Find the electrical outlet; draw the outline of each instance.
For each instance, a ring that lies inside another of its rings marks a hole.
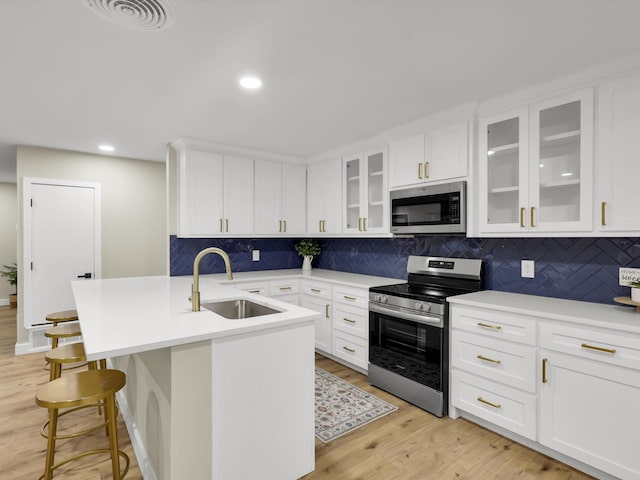
[[[619,267],[619,286],[629,286],[630,283],[634,281],[640,281],[640,268],[631,268]]]
[[[521,277],[524,278],[534,278],[535,276],[535,264],[533,260],[522,260],[521,263]]]
[[[253,250],[252,253],[252,257],[253,261],[260,261],[260,250]]]

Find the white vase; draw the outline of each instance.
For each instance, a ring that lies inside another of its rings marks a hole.
[[[631,297],[632,301],[640,303],[640,288],[636,287],[632,287],[631,290]]]
[[[303,273],[310,273],[312,268],[311,262],[312,263],[313,256],[304,256],[303,259],[304,257],[302,268]]]

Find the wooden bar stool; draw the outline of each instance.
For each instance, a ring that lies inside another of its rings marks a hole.
[[[128,471],[129,467],[129,458],[125,452],[119,450],[118,444],[116,418],[115,395],[126,384],[126,375],[121,371],[109,369],[97,369],[66,375],[50,382],[39,389],[36,394],[36,404],[49,410],[49,419],[45,470],[44,474],[40,479],[51,480],[55,469],[74,460],[91,455],[109,452],[111,459],[113,480],[122,480]],[[106,425],[109,441],[109,448],[86,451],[54,465],[59,409],[64,408],[74,408],[97,403],[104,402],[106,410]],[[120,471],[120,457],[124,457],[125,463],[124,470]]]
[[[79,319],[78,315],[77,310],[67,310],[48,314],[45,318],[47,322],[52,322],[54,327],[61,323],[72,321],[76,321]]]
[[[55,326],[50,328],[45,331],[45,336],[52,339],[52,348],[57,348],[59,343],[59,339],[63,338],[67,338],[81,336],[81,332],[79,324],[75,323],[65,324]]]

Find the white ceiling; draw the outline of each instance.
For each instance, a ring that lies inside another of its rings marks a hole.
[[[640,53],[640,1],[594,0],[573,1],[563,0],[436,0],[208,1],[172,0],[175,23],[167,30],[142,32],[120,27],[96,15],[79,0],[0,0],[0,181],[15,176],[15,145],[22,144],[94,152],[99,142],[112,142],[120,156],[163,161],[166,144],[182,136],[304,158],[378,133],[394,126],[474,100],[481,100],[584,69],[592,65]],[[265,86],[258,92],[241,91],[237,86],[238,76],[251,71],[262,77]]]

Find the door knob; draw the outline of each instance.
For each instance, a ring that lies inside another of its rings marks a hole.
[[[92,278],[92,274],[89,272],[82,275],[78,275],[77,278],[81,278],[90,279]]]

